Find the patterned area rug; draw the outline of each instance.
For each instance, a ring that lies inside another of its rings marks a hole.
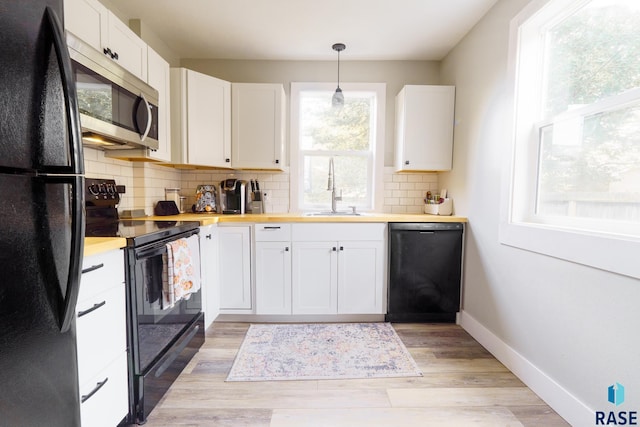
[[[247,333],[228,376],[226,381],[261,381],[284,380],[340,379],[391,377],[423,376],[415,362],[394,330],[389,323],[323,323],[319,324],[269,324],[251,325]]]

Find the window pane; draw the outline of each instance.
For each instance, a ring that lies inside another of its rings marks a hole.
[[[539,176],[537,213],[541,215],[562,216],[640,222],[640,104],[618,110],[593,115],[567,123],[558,123],[544,128],[541,133],[540,175]]]
[[[346,206],[355,205],[361,207],[369,206],[368,191],[368,157],[357,156],[339,156],[334,158],[334,166],[335,176],[334,183],[338,196],[341,189],[343,199],[339,203],[339,209],[344,211]],[[321,155],[304,155],[303,159],[304,167],[304,178],[303,201],[304,206],[326,209],[331,208],[331,191],[328,190],[329,156]]]
[[[300,150],[350,150],[369,151],[372,146],[371,139],[373,135],[370,129],[375,97],[373,93],[365,94],[350,92],[345,92],[345,105],[341,108],[332,108],[331,99],[333,92],[325,91],[307,91],[300,94]]]
[[[544,88],[544,116],[549,117],[571,109],[574,106],[589,104],[632,88],[640,86],[640,45],[639,41],[640,15],[640,2],[636,0],[593,0],[584,7],[547,31],[546,55],[547,59]]]

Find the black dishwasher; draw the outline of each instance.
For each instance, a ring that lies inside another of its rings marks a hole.
[[[389,261],[388,310],[384,320],[394,322],[455,322],[460,306],[461,273],[463,240],[463,223],[389,223]]]

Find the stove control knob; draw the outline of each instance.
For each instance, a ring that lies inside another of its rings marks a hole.
[[[100,189],[98,184],[93,184],[88,187],[89,191],[92,195],[96,196],[99,194],[100,190]]]

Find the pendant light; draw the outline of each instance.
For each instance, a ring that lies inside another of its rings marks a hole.
[[[339,85],[340,79],[340,52],[346,48],[345,44],[341,43],[337,43],[332,46],[332,49],[338,52],[338,71],[337,88],[332,98],[332,107],[342,107],[344,104],[344,96],[342,91]]]

